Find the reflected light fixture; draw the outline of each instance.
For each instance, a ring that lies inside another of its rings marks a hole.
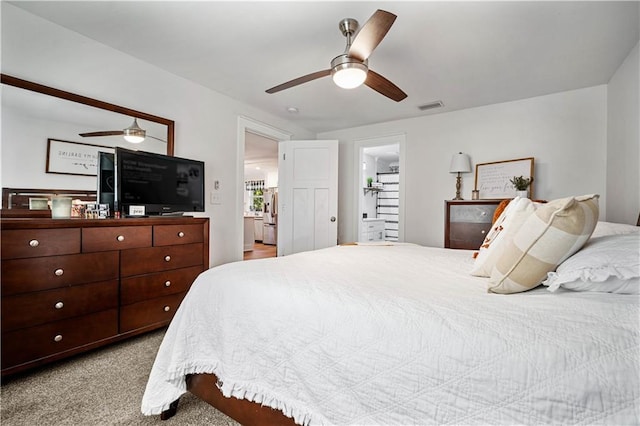
[[[348,57],[345,53],[333,59],[331,63],[331,72],[332,78],[335,84],[342,88],[349,89],[358,87],[364,83],[366,79],[368,70],[366,61],[358,61],[357,59]]]
[[[136,118],[133,123],[130,127],[123,129],[123,136],[125,140],[131,143],[140,143],[144,140],[146,135],[146,131],[139,127]]]
[[[453,155],[451,160],[450,169],[450,173],[457,173],[456,184],[456,197],[452,200],[464,200],[461,196],[461,173],[466,173],[471,172],[471,168],[470,159],[468,155],[461,152]]]

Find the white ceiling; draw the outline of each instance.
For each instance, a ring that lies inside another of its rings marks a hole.
[[[433,1],[389,2],[336,1],[314,2],[242,2],[202,1],[198,2],[94,1],[30,1],[12,3],[16,6],[178,75],[292,121],[314,132],[320,132],[473,107],[597,85],[606,83],[639,39],[639,5],[637,1],[615,2],[542,1],[524,2],[437,2]],[[345,17],[356,18],[362,25],[377,8],[388,10],[398,16],[394,25],[369,59],[370,68],[392,81],[409,95],[399,104],[364,86],[351,90],[338,89],[328,77],[274,94],[265,94],[266,89],[302,75],[328,68],[330,60],[344,51],[345,40],[338,28],[338,22]],[[441,99],[445,108],[423,112],[417,107]],[[299,108],[298,114],[290,114],[285,109],[291,106]]]

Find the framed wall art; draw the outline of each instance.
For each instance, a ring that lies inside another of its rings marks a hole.
[[[499,199],[514,198],[516,195],[516,190],[510,181],[515,177],[523,176],[521,177],[532,179],[534,172],[534,157],[518,159],[476,164],[475,183],[475,189],[479,191],[479,199]],[[529,196],[533,199],[533,181],[529,188]]]
[[[52,139],[48,139],[47,144],[47,149],[46,172],[50,173],[91,176],[97,176],[97,171],[98,151],[114,153],[114,148],[105,146],[95,145]]]

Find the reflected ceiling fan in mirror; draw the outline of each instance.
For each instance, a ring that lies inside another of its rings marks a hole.
[[[381,75],[369,69],[367,60],[373,51],[383,39],[395,21],[397,15],[378,9],[358,31],[358,23],[355,19],[347,18],[340,21],[339,28],[348,41],[344,53],[334,58],[331,62],[331,68],[313,73],[300,77],[266,90],[266,92],[272,94],[313,80],[331,75],[335,83],[342,88],[353,88],[358,87],[363,83],[383,95],[397,102],[401,101],[408,96],[401,89]]]
[[[128,127],[122,130],[106,131],[102,131],[83,133],[78,134],[83,137],[90,137],[109,136],[122,135],[127,142],[134,143],[141,143],[146,138],[152,138],[167,143],[163,140],[150,135],[146,135],[146,131],[139,126],[135,117],[133,123]]]

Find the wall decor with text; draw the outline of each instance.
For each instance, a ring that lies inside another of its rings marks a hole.
[[[533,178],[534,170],[534,157],[523,158],[518,159],[476,164],[475,183],[475,189],[479,191],[479,199],[499,199],[514,198],[517,193],[510,180],[515,177]],[[533,199],[533,182],[529,188],[529,196]]]
[[[95,145],[52,139],[48,139],[47,144],[47,151],[46,172],[51,173],[93,176],[97,176],[98,151],[113,153],[115,148],[105,146]]]

